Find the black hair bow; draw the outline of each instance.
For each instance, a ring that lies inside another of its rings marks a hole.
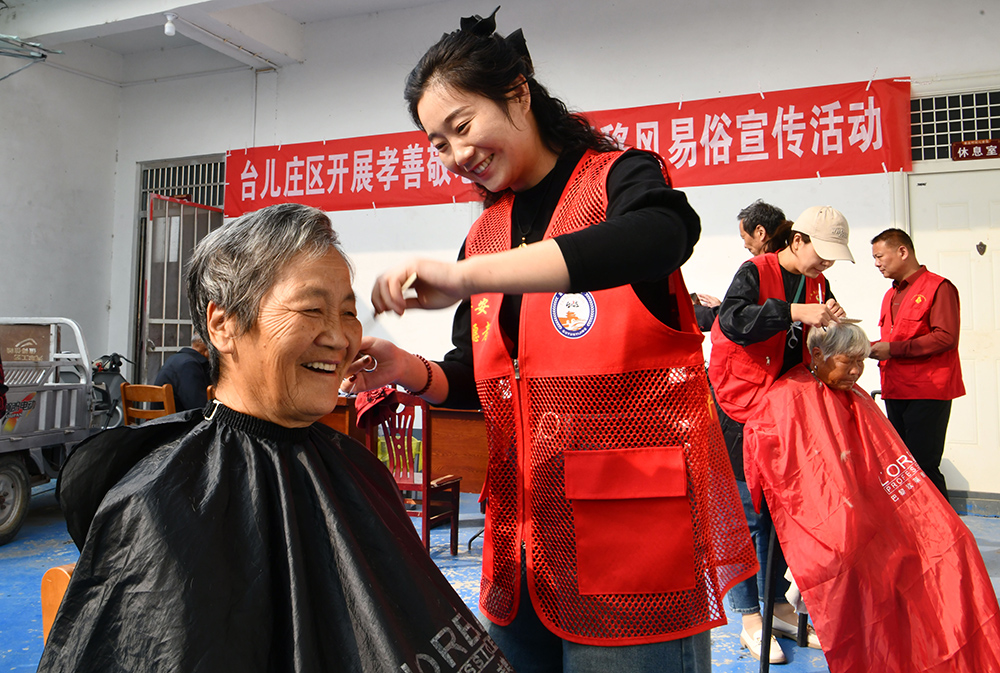
[[[481,37],[488,37],[494,33],[496,29],[496,14],[500,7],[499,5],[491,15],[485,18],[476,15],[461,18],[460,23],[460,29],[464,32],[471,32],[475,35]]]
[[[496,30],[496,15],[501,6],[498,6],[491,15],[485,18],[476,15],[460,18],[460,29],[464,32],[469,32],[478,37],[490,37]],[[519,56],[530,64],[531,60],[522,30],[520,28],[503,38],[504,42],[516,52]]]

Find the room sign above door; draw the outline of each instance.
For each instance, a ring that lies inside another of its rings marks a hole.
[[[952,143],[951,152],[951,159],[954,161],[961,161],[983,159],[993,159],[1000,158],[1000,139],[981,139],[979,140],[960,141]]]

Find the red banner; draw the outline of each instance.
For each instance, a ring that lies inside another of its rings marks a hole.
[[[889,79],[587,113],[592,123],[619,142],[620,146],[654,150],[668,161],[675,186],[697,186],[910,170],[910,81]],[[470,182],[446,171],[422,131],[234,150],[227,152],[225,214],[229,218],[280,202],[301,202],[329,211],[465,202],[479,199]]]
[[[884,80],[781,91],[609,111],[586,113],[592,124],[616,139],[620,145],[656,151],[668,161],[675,186],[698,186],[860,174],[911,169],[910,130],[910,84],[907,80]]]
[[[310,205],[326,211],[351,210],[474,201],[479,198],[471,182],[446,171],[423,131],[407,132],[355,138],[233,150],[227,152],[226,173],[225,217],[233,217],[277,203],[294,202]]]

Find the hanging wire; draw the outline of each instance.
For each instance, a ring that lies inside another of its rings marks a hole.
[[[0,34],[0,55],[29,61],[28,63],[5,75],[0,77],[0,82],[31,66],[46,60],[49,54],[62,54],[62,51],[44,48],[41,44],[23,41],[16,37]]]

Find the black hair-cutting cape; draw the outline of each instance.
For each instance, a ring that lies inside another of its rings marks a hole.
[[[71,535],[82,552],[43,653],[38,671],[328,672],[339,671],[511,671],[509,665],[425,552],[389,473],[362,445],[322,425],[290,430],[219,406],[210,421],[197,409],[138,427],[112,429],[90,439],[74,451],[60,477],[59,493]]]

